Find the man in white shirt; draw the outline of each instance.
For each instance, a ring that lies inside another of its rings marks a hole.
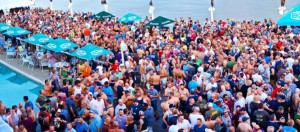
[[[118,102],[118,104],[115,108],[115,115],[119,115],[120,108],[121,109],[123,109],[123,111],[126,107],[126,105],[124,104],[122,99],[119,99]]]
[[[246,111],[251,112],[250,105],[251,101],[252,102],[255,95],[254,96],[255,92],[255,89],[251,89],[248,93],[248,96],[246,98],[246,103],[248,107],[248,110]],[[255,85],[255,87],[256,87],[256,86]]]
[[[254,70],[253,72],[252,79],[254,83],[258,80],[263,80],[262,76],[258,74],[258,70]]]
[[[197,125],[197,119],[200,118],[202,122],[205,122],[205,120],[203,116],[204,115],[201,115],[199,111],[200,111],[200,108],[198,107],[194,107],[193,111],[194,112],[189,115],[189,119],[191,124],[191,128],[193,129],[193,126]]]
[[[294,63],[294,59],[292,58],[292,54],[289,54],[289,58],[286,59],[289,69],[290,67],[291,69]]]
[[[101,63],[98,63],[96,68],[98,71],[101,76],[103,73],[103,67],[99,64]]]
[[[234,113],[236,110],[236,106],[240,105],[239,106],[241,107],[245,107],[245,100],[241,92],[238,92],[237,95],[237,100],[234,104]]]
[[[104,100],[102,99],[100,94],[97,95],[97,100],[95,100],[95,102],[92,106],[91,104],[91,108],[96,110],[98,113],[98,115],[102,116],[103,115],[103,111],[105,107],[104,102]]]
[[[101,83],[103,86],[106,81],[109,82],[108,78],[104,75],[99,76],[101,77]]]
[[[90,91],[87,97],[88,101],[88,104],[89,102],[90,106],[93,106],[96,102],[96,101],[93,97],[93,95]]]
[[[168,130],[168,132],[178,132],[179,128],[176,123],[176,120],[172,120],[174,121],[171,121],[171,125]]]
[[[209,83],[207,83],[206,87],[206,91],[208,91],[212,89],[212,87],[218,87],[216,82],[215,82],[214,78],[211,78]]]
[[[288,82],[290,80],[294,80],[295,77],[294,76],[290,71],[288,67],[286,70],[285,81]]]
[[[200,71],[198,71],[197,74],[193,75],[196,77],[196,81],[199,85],[200,87],[202,83],[202,76]]]
[[[184,132],[190,132],[191,125],[189,121],[185,119],[184,120],[184,115],[180,115],[178,118],[177,123],[178,128],[180,129],[184,129]]]
[[[133,86],[132,88],[128,83],[125,83],[125,87],[123,87],[124,91],[129,91],[129,92],[131,95],[134,90]]]

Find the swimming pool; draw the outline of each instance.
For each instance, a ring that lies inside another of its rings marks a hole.
[[[0,63],[0,99],[6,106],[11,108],[11,106],[20,104],[18,102],[22,102],[24,106],[23,96],[28,96],[30,100],[33,104],[38,96],[39,92],[39,91],[43,86],[40,84],[31,80],[25,76],[19,73]],[[36,111],[36,106],[35,109]]]

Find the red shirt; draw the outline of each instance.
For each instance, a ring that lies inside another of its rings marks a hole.
[[[275,98],[277,97],[278,91],[282,88],[275,88],[272,93],[272,97]]]
[[[119,64],[114,64],[110,66],[112,67],[111,68],[115,71],[116,71],[119,66]]]

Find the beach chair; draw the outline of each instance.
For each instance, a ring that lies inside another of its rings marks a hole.
[[[13,47],[9,48],[6,50],[6,61],[10,56],[12,61],[13,60],[15,56],[15,51]]]
[[[29,61],[28,69],[30,69],[30,66],[32,66],[31,70],[33,70],[35,66],[35,64],[32,59],[28,59]]]
[[[22,68],[23,67],[25,63],[29,63],[29,59],[25,56],[27,55],[21,55],[22,64]]]
[[[22,59],[21,56],[23,56],[27,54],[26,50],[22,47],[24,46],[18,46],[17,49],[17,58],[19,55],[20,59]]]

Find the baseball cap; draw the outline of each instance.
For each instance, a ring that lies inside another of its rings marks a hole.
[[[60,113],[61,111],[61,109],[58,109],[57,112]]]
[[[169,107],[170,108],[174,108],[176,106],[174,104],[170,104]]]
[[[249,118],[250,117],[244,116],[243,115],[242,120],[243,122],[247,121]]]
[[[214,91],[218,89],[216,87],[212,87],[212,91]]]
[[[240,113],[242,111],[246,111],[246,109],[247,108],[243,107],[240,109]]]
[[[136,99],[134,99],[133,102],[138,102],[138,100]]]
[[[143,107],[148,107],[148,103],[143,103]]]

